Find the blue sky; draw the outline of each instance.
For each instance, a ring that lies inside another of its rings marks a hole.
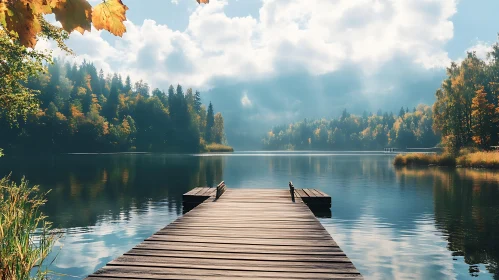
[[[491,0],[211,0],[209,5],[198,5],[195,0],[122,0],[128,7],[127,33],[121,38],[112,36],[104,31],[96,31],[72,34],[68,44],[78,55],[73,60],[90,60],[107,73],[116,72],[131,76],[133,80],[143,79],[153,87],[165,89],[172,83],[201,90],[204,102],[213,101],[216,109],[224,114],[227,127],[239,134],[263,132],[273,125],[307,118],[336,116],[345,108],[354,113],[360,113],[364,110],[375,112],[380,109],[397,112],[400,106],[413,107],[420,103],[433,104],[435,91],[445,76],[445,68],[453,61],[463,58],[467,50],[475,50],[484,57],[491,44],[495,42],[499,31],[499,1]],[[90,0],[94,4],[100,0]]]

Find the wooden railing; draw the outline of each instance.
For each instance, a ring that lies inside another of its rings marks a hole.
[[[223,180],[218,186],[217,184],[216,194],[216,198],[215,198],[216,200],[219,199],[220,196],[225,192],[226,188],[225,182]]]

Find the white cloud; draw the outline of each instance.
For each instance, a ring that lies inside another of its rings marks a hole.
[[[95,30],[83,34],[72,34],[68,44],[74,48],[79,57],[94,61],[105,68],[131,75],[135,79],[143,79],[155,86],[163,87],[171,83],[179,83],[200,88],[210,88],[214,78],[223,77],[235,81],[256,79],[280,74],[289,71],[304,70],[314,75],[337,71],[347,64],[360,64],[367,74],[372,74],[395,56],[404,56],[414,63],[429,68],[442,68],[450,62],[444,46],[453,36],[453,25],[449,18],[456,12],[456,0],[263,0],[258,17],[229,17],[223,12],[228,0],[212,0],[209,5],[200,5],[190,14],[188,28],[182,32],[173,30],[152,20],[146,20],[140,25],[127,21],[127,33],[121,38],[116,38],[112,44],[103,39],[102,33]]]
[[[493,50],[492,45],[484,42],[478,42],[477,44],[473,46],[466,50],[468,52],[475,52],[478,57],[484,60],[488,59],[487,58],[487,54],[491,52]]]
[[[248,98],[247,93],[246,91],[241,99],[241,103],[243,107],[251,107],[252,105],[252,101]]]

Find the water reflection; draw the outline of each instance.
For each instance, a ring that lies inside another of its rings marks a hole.
[[[461,256],[469,266],[468,270],[471,276],[478,276],[480,272],[480,264],[485,264],[486,269],[493,274],[495,279],[499,279],[499,271],[498,267],[499,255],[499,173],[481,170],[463,169],[451,170],[439,168],[411,169],[397,169],[397,176],[402,180],[416,180],[433,183],[435,225],[438,230],[444,234],[448,244],[448,248],[456,258]]]
[[[153,155],[70,155],[47,158],[0,158],[0,176],[12,171],[15,180],[24,174],[33,183],[41,185],[42,189],[52,189],[45,211],[56,226],[63,228],[68,233],[58,245],[63,246],[53,267],[57,272],[81,278],[94,271],[132,247],[182,214],[182,194],[197,186],[213,186],[224,179],[229,188],[286,188],[289,180],[298,188],[318,188],[332,196],[331,212],[320,220],[367,279],[465,279],[479,275],[481,279],[499,279],[499,173],[469,169],[411,168],[394,169],[391,155],[345,154],[296,154],[260,155],[248,153],[240,155],[236,154],[209,156]],[[62,279],[76,279],[68,276]]]

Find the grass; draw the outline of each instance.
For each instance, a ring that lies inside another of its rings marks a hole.
[[[49,273],[44,262],[51,251],[54,244],[59,236],[55,234],[51,231],[51,225],[40,210],[40,207],[46,203],[46,193],[40,193],[38,186],[30,187],[24,177],[18,185],[7,177],[0,180],[0,279],[20,280],[29,279],[47,279]]]
[[[226,145],[214,143],[209,144],[205,145],[205,151],[210,152],[232,152],[235,150],[231,147]]]
[[[409,153],[411,154],[399,154],[395,157],[394,162],[394,166],[409,166],[414,165],[412,166],[422,165],[426,166],[430,165],[447,166],[456,166],[456,159],[452,155],[448,154],[436,155],[438,154]]]
[[[489,151],[491,152],[471,150],[467,149],[468,150],[461,150],[457,157],[446,153],[441,155],[431,154],[412,153],[410,154],[400,154],[395,157],[394,162],[395,166],[418,166],[426,165],[424,166],[432,165],[456,167],[456,166],[478,168],[482,168],[499,169],[499,151]]]
[[[497,151],[486,152],[482,151],[483,152],[476,152],[462,155],[457,158],[457,165],[465,167],[482,168],[499,169],[499,152]]]

